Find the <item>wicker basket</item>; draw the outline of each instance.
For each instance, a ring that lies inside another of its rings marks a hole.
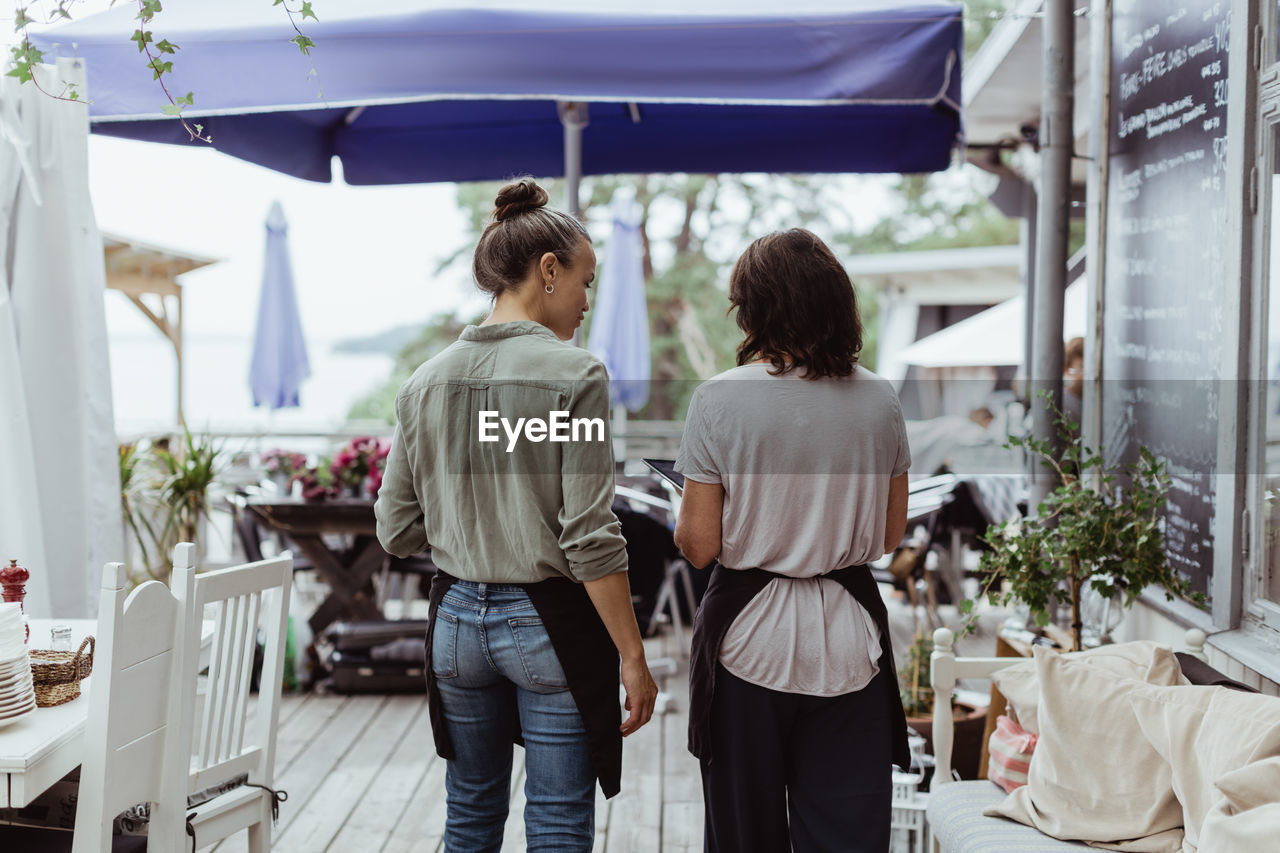
[[[39,707],[57,706],[81,696],[80,681],[91,674],[94,654],[94,637],[90,636],[83,640],[77,653],[47,650],[30,650],[29,654],[36,701]]]

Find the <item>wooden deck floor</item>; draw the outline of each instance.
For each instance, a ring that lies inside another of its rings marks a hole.
[[[424,696],[342,696],[311,693],[284,697],[278,737],[276,784],[290,796],[282,806],[272,849],[278,853],[411,853],[441,851],[445,816],[444,761],[435,755]],[[670,635],[645,641],[650,660],[670,655],[680,662],[676,673],[658,681],[672,698],[672,709],[624,741],[623,792],[607,802],[598,791],[595,852],[602,853],[689,853],[702,850],[703,810],[698,762],[687,752],[687,662]],[[523,749],[515,749],[510,817],[505,832],[503,851],[524,851]],[[912,637],[913,623],[908,609],[890,602],[891,624],[895,649],[901,658]],[[247,851],[246,832],[208,849],[223,853]]]
[[[445,817],[444,761],[435,755],[424,695],[344,696],[314,694],[284,696],[277,745],[277,787],[288,792],[273,839],[275,853],[377,853],[432,853],[441,849]],[[678,673],[665,679],[665,689],[676,699],[671,710],[624,741],[624,791],[607,802],[597,789],[596,850],[605,853],[679,853],[702,850],[702,799],[697,761],[685,750],[687,717],[687,662],[682,659]],[[523,750],[516,748],[510,812],[502,850],[524,851]],[[223,853],[247,851],[246,832],[208,849]],[[651,659],[667,654],[668,641],[662,638],[645,642]]]

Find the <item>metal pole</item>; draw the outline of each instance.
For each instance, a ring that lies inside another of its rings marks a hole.
[[[1074,139],[1073,119],[1074,99],[1074,15],[1071,0],[1046,0],[1043,27],[1044,46],[1042,113],[1039,137],[1041,142],[1041,184],[1038,202],[1036,282],[1034,301],[1033,359],[1029,372],[1032,401],[1032,435],[1056,447],[1060,446],[1054,426],[1053,408],[1061,409],[1062,394],[1064,293],[1066,283],[1071,167]],[[1051,473],[1040,468],[1031,478],[1031,508],[1035,508],[1055,487]],[[1049,391],[1049,401],[1039,397],[1040,390]]]
[[[588,123],[588,105],[580,102],[558,102],[558,112],[564,131],[564,176],[566,188],[566,206],[569,212],[579,218],[582,212],[579,194],[579,188],[582,172],[582,140],[583,130]]]
[[[1034,362],[1033,351],[1035,306],[1036,254],[1038,250],[1037,235],[1038,200],[1034,184],[1026,180],[1023,187],[1021,206],[1022,218],[1019,229],[1019,240],[1022,253],[1020,260],[1020,275],[1025,301],[1024,327],[1027,331],[1024,342],[1023,363],[1023,392],[1030,398],[1033,393],[1031,389],[1031,367]]]

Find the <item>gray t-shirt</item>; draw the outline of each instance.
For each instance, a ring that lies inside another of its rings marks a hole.
[[[899,401],[890,383],[859,366],[851,376],[807,381],[795,372],[773,377],[767,364],[752,364],[726,371],[700,386],[691,400],[676,469],[694,481],[724,486],[721,562],[726,568],[762,568],[797,580],[772,582],[737,617],[721,646],[720,663],[741,679],[776,690],[811,695],[836,695],[863,688],[876,673],[880,638],[870,617],[839,584],[819,577],[838,568],[870,562],[882,556],[890,478],[906,473],[911,461]]]

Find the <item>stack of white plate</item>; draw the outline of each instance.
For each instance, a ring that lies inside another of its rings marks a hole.
[[[19,605],[15,603],[0,603],[0,728],[15,721],[36,710],[36,704],[29,658],[27,653],[25,625]]]

